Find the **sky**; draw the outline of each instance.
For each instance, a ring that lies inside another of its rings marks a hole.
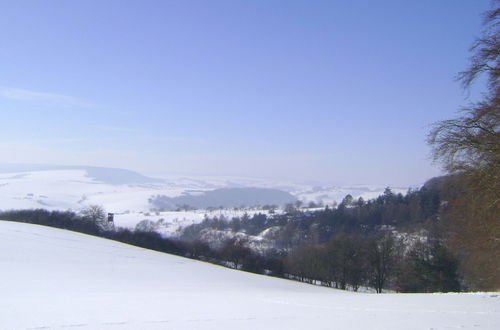
[[[430,160],[430,150],[425,141],[431,123],[452,117],[475,95],[464,91],[454,77],[468,66],[469,48],[482,29],[481,13],[489,8],[489,0],[465,0],[297,1],[291,0],[233,1],[92,1],[7,1],[0,1],[0,163],[83,165],[125,168],[151,175],[170,174],[259,177],[304,182],[351,184],[416,185],[443,172]]]

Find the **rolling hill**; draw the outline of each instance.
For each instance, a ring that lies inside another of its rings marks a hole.
[[[468,294],[371,294],[346,292],[232,270],[197,261],[151,251],[99,238],[58,229],[28,224],[0,221],[0,329],[57,329],[66,328],[89,329],[342,329],[420,329],[465,328],[500,329],[500,298],[494,293]]]

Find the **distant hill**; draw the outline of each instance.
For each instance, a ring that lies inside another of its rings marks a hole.
[[[139,173],[129,170],[124,169],[88,166],[75,166],[53,165],[23,164],[0,164],[0,173],[25,172],[59,170],[83,170],[87,172],[87,176],[95,180],[103,183],[116,185],[127,184],[135,184],[158,183],[164,182],[164,180],[145,176]]]
[[[243,206],[258,206],[275,204],[280,206],[297,201],[297,198],[287,192],[276,189],[264,188],[222,188],[208,191],[193,193],[186,193],[180,196],[175,197],[161,196],[154,197],[151,201],[152,206],[159,209],[172,210],[179,206],[184,205],[194,208],[201,209],[212,207],[219,207],[230,208]]]

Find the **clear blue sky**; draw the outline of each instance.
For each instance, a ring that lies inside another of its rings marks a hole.
[[[452,117],[468,100],[453,76],[467,67],[468,48],[481,31],[481,13],[490,7],[488,0],[279,1],[275,0],[255,1],[34,1],[1,1],[0,9],[0,162],[107,166],[126,168],[148,173],[175,173],[242,176],[343,183],[375,183],[393,185],[416,185],[439,173],[439,167],[431,164],[425,138],[431,122]]]

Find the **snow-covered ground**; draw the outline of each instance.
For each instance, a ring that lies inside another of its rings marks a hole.
[[[406,329],[500,329],[500,296],[495,293],[463,294],[371,294],[341,291],[237,271],[205,263],[151,251],[99,238],[62,230],[34,225],[0,221],[0,329],[18,330],[25,329],[166,329]]]
[[[281,189],[289,192],[306,204],[310,201],[327,203],[340,202],[346,194],[351,194],[354,198],[361,197],[368,199],[373,198],[384,192],[384,186],[314,187],[305,185],[259,179],[237,178],[233,177],[221,178],[206,177],[200,178],[191,178],[170,176],[159,179],[148,178],[136,173],[124,170],[97,168],[61,168],[53,167],[33,169],[28,168],[15,172],[11,167],[4,169],[0,168],[0,210],[42,208],[52,210],[69,210],[78,211],[86,206],[94,204],[103,206],[106,211],[115,213],[115,222],[118,226],[134,228],[137,223],[145,219],[156,221],[163,219],[166,225],[162,227],[162,232],[169,235],[175,234],[179,227],[202,221],[205,216],[223,215],[228,218],[235,216],[242,216],[246,211],[250,215],[257,212],[268,213],[264,210],[211,210],[154,212],[148,200],[153,196],[160,195],[175,197],[187,192],[193,193],[228,187],[259,187]],[[407,188],[394,188],[394,192],[404,192]]]
[[[180,229],[183,227],[202,222],[205,217],[213,218],[214,217],[223,217],[230,219],[233,217],[241,217],[245,214],[252,216],[257,213],[268,214],[270,212],[266,210],[250,209],[244,210],[222,209],[216,209],[214,210],[201,210],[183,211],[143,212],[119,213],[115,214],[114,221],[116,226],[132,229],[134,229],[137,223],[142,220],[149,220],[159,224],[157,231],[166,236],[176,236],[180,233]],[[282,212],[282,210],[278,210],[274,213]]]

